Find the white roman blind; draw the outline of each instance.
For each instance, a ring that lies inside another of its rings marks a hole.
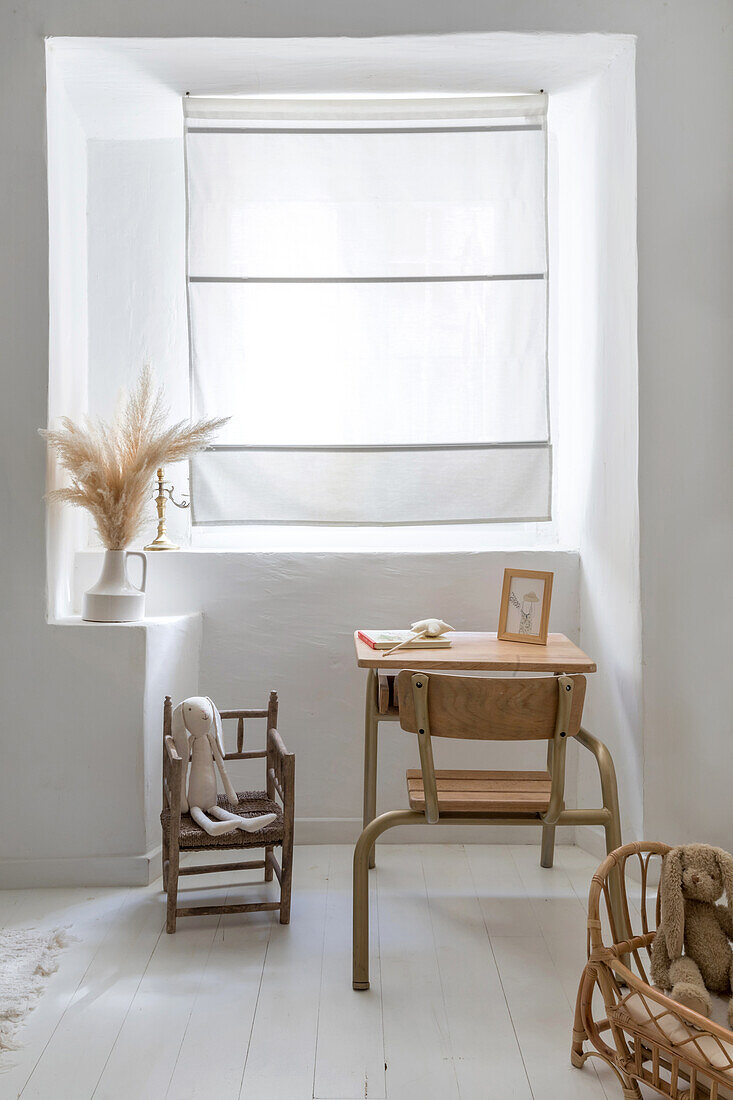
[[[550,518],[551,458],[548,410],[545,96],[394,100],[239,100],[187,98],[184,102],[188,204],[188,287],[193,415],[232,417],[214,446],[194,459],[190,468],[194,524],[276,524],[387,525],[537,520]]]

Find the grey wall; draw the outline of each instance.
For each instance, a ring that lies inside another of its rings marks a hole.
[[[47,230],[45,164],[44,35],[351,35],[492,30],[609,31],[638,34],[637,74],[639,199],[640,485],[644,675],[645,834],[669,840],[700,838],[733,847],[729,790],[733,747],[726,662],[733,596],[726,569],[733,528],[730,431],[733,261],[731,204],[733,125],[733,45],[730,2],[580,0],[487,2],[429,0],[270,2],[159,0],[154,6],[141,0],[44,0],[0,11],[0,69],[5,96],[0,121],[0,330],[5,387],[0,444],[4,477],[0,489],[1,609],[0,658],[4,742],[39,747],[56,718],[53,699],[42,690],[59,662],[52,631],[45,625],[44,452],[34,430],[47,419]],[[1,795],[26,777],[30,752],[5,749]]]

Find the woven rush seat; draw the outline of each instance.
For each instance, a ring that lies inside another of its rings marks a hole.
[[[245,817],[269,813],[276,813],[276,820],[267,827],[256,832],[245,832],[240,829],[218,836],[211,836],[195,823],[189,813],[182,813],[180,821],[180,849],[192,848],[201,849],[255,848],[283,843],[284,830],[283,815],[280,805],[275,801],[268,798],[265,791],[246,791],[237,793],[237,805],[232,807],[224,795],[218,795],[217,802],[219,806]],[[161,814],[161,823],[164,829],[168,828],[170,811],[167,807]]]
[[[491,771],[469,770],[435,770],[439,810],[442,812],[491,813],[546,813],[550,802],[551,777],[548,771]],[[422,774],[419,769],[410,769],[406,774],[410,809],[425,811],[425,794]]]

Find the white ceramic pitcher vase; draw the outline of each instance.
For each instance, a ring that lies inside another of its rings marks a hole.
[[[83,595],[82,620],[97,622],[130,622],[144,618],[147,563],[146,555],[140,551],[106,550],[101,574],[96,584]],[[139,588],[132,584],[127,573],[127,560],[131,557],[139,557],[142,562],[142,573],[141,584]]]

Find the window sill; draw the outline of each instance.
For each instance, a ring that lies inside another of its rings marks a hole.
[[[146,627],[161,621],[157,616],[196,612],[232,618],[227,630],[241,629],[243,610],[255,594],[267,591],[274,607],[281,598],[304,634],[315,613],[348,625],[349,630],[375,616],[375,621],[389,618],[383,607],[398,607],[412,585],[416,594],[423,582],[429,592],[444,592],[444,603],[460,609],[462,599],[469,602],[458,616],[461,622],[469,623],[476,608],[488,599],[491,604],[490,622],[495,622],[504,568],[511,566],[554,571],[557,591],[573,594],[566,611],[557,618],[566,633],[571,633],[577,589],[578,550],[559,547],[528,547],[517,543],[508,547],[482,548],[471,546],[459,549],[428,546],[406,549],[311,550],[198,548],[148,553],[148,588],[146,606],[149,618],[131,626]],[[82,594],[97,581],[101,568],[102,550],[89,550],[76,552],[72,588],[75,611],[81,606]],[[62,621],[71,625],[95,626],[74,617]],[[252,609],[246,611],[245,621],[251,621]]]
[[[193,528],[191,545],[186,548],[195,551],[219,551],[249,553],[311,552],[318,553],[335,553],[486,552],[504,550],[561,550],[555,523],[550,522],[412,526],[402,527],[231,526]]]

